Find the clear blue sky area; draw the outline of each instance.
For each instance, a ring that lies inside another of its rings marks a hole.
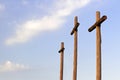
[[[73,28],[74,22],[74,16],[78,16],[78,20],[80,24],[78,31],[78,61],[77,80],[96,80],[96,34],[95,36],[96,31],[88,32],[88,28],[95,23],[96,19],[96,11],[101,11],[101,18],[103,15],[107,15],[107,20],[101,24],[102,42],[102,80],[120,80],[120,75],[119,77],[120,71],[120,48],[120,36],[119,38],[120,30],[119,24],[120,18],[120,8],[119,10],[120,0],[110,0],[112,1],[106,0],[0,0],[0,80],[59,80],[59,71],[60,55],[58,52],[61,42],[64,42],[65,47],[64,58],[64,80],[72,80],[73,62],[73,41],[74,37],[69,34]]]

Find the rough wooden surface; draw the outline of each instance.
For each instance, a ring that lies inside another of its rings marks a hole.
[[[89,32],[93,31],[96,27],[97,26],[98,26],[107,19],[107,16],[103,15],[105,16],[102,16],[102,18],[98,18],[100,19],[96,21],[95,24],[92,25],[88,30]]]
[[[63,72],[64,60],[64,51],[65,47],[64,49],[64,44],[65,43],[61,42],[61,49],[59,50],[60,56],[60,80],[63,80]]]
[[[101,80],[102,75],[101,72],[102,68],[101,70],[101,23],[105,21],[107,18],[107,16],[102,16],[104,17],[100,18],[100,13],[98,10],[96,13],[96,20],[95,24],[91,26],[88,30],[90,32],[96,28],[96,80]]]
[[[74,64],[73,69],[73,80],[77,80],[77,31],[75,31],[74,34],[74,55],[73,60],[74,58],[73,66]]]
[[[96,29],[96,80],[101,80],[101,32],[100,25],[98,26],[97,24]],[[96,13],[96,22],[100,20],[100,12],[98,10]]]
[[[73,35],[74,32],[78,30],[77,29],[79,25],[77,16],[75,16],[74,21],[74,27],[70,34]]]
[[[71,35],[74,34],[74,49],[73,62],[73,80],[77,80],[77,32],[78,30],[77,29],[79,25],[77,15],[74,19],[74,27],[71,33]]]

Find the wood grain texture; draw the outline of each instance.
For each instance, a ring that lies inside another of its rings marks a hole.
[[[60,56],[60,80],[63,80],[63,73],[64,61],[64,51],[65,47],[64,49],[64,44],[65,43],[61,42],[61,49],[59,50]]]

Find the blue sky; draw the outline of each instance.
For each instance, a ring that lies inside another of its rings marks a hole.
[[[102,35],[102,80],[120,80],[120,60],[119,56],[120,48],[119,50],[120,44],[120,40],[119,36],[120,32],[119,21],[120,21],[119,16],[120,12],[119,5],[120,1],[116,0],[110,0],[112,1],[104,0],[49,0],[10,0],[12,1],[4,0],[0,0],[0,80],[59,80],[59,55],[58,51],[60,48],[60,42],[64,42],[65,46],[64,63],[64,80],[72,80],[73,57],[73,36],[70,35],[73,25],[74,16],[78,16],[78,21],[79,19],[80,25],[78,31],[78,73],[77,80],[95,80],[95,44],[95,31],[88,33],[88,29],[95,21],[95,15],[96,11],[100,11],[101,15],[107,15],[108,19],[101,25]]]

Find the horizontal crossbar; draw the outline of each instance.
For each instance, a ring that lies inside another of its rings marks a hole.
[[[77,23],[74,27],[72,31],[71,30],[71,35],[73,35],[74,31],[76,31],[79,25],[79,23]]]
[[[65,48],[63,48],[59,50],[58,53],[63,52]]]
[[[95,24],[91,26],[88,30],[89,32],[93,31],[96,27],[97,26],[99,25],[107,19],[107,16],[103,15],[105,16],[101,16],[103,17],[101,18],[96,22],[95,23]]]

